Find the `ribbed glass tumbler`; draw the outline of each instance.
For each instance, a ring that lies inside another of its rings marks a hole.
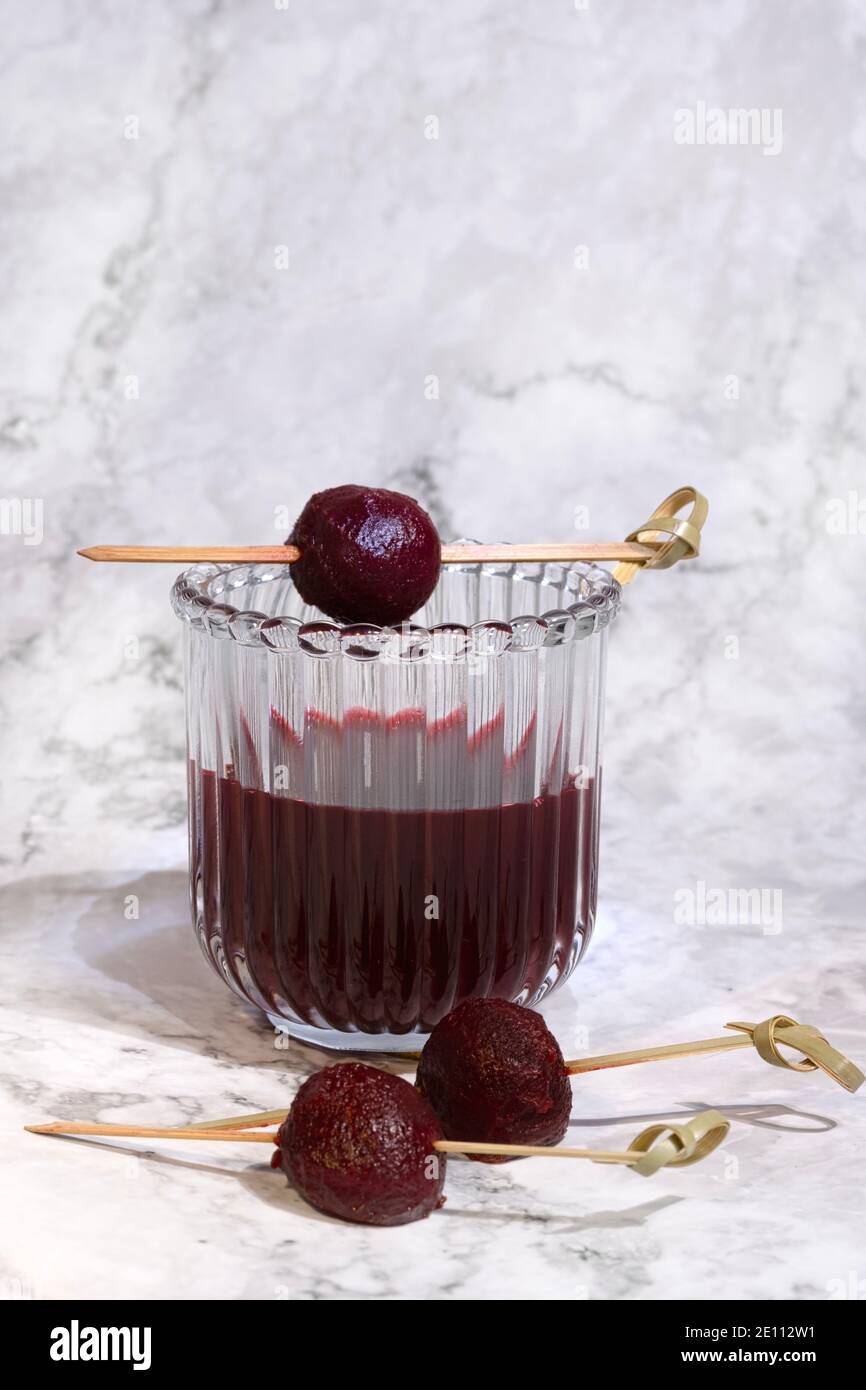
[[[462,998],[489,995],[533,1005],[570,974],[590,937],[596,906],[600,759],[607,627],[618,609],[620,588],[603,568],[579,565],[446,567],[427,606],[401,629],[335,625],[301,603],[286,567],[192,568],[176,580],[172,602],[185,627],[191,898],[194,926],[204,954],[230,987],[292,1035],[330,1047],[409,1050]]]

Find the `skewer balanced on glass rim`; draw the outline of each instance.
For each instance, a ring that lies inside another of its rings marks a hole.
[[[662,501],[644,524],[632,531],[624,541],[598,542],[536,542],[492,544],[465,542],[441,545],[441,564],[531,563],[617,562],[612,575],[621,584],[628,584],[642,570],[668,569],[679,561],[699,556],[701,532],[708,513],[708,500],[693,487],[685,484]],[[78,555],[96,562],[242,565],[252,563],[270,565],[297,563],[303,553],[298,546],[289,543],[275,546],[164,546],[103,544],[78,549]],[[688,505],[692,509],[685,519],[677,514]]]

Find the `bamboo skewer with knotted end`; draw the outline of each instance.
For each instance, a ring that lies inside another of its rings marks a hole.
[[[740,1036],[726,1036],[643,1048],[568,1060],[564,1068],[572,1075],[641,1063],[723,1052],[753,1046],[764,1061],[775,1066],[799,1072],[823,1071],[850,1092],[854,1092],[864,1083],[864,1074],[854,1062],[829,1044],[825,1036],[813,1025],[802,1025],[788,1016],[777,1015],[758,1023],[732,1022],[725,1025]],[[779,1051],[779,1045],[793,1048],[803,1054],[802,1060],[792,1060]],[[271,1118],[260,1117],[260,1123],[277,1122],[285,1116],[285,1112],[266,1112]],[[420,1053],[408,1053],[401,1056],[420,1057]]]
[[[706,499],[692,487],[684,485],[663,501],[646,523],[620,542],[536,542],[501,544],[466,543],[442,545],[441,560],[443,565],[475,563],[554,563],[618,561],[613,576],[622,584],[628,583],[640,569],[667,569],[679,560],[699,555],[700,533],[709,508]],[[91,560],[105,562],[197,564],[293,564],[302,553],[294,544],[271,546],[176,546],[100,545],[81,549],[76,553]],[[691,502],[693,508],[688,518],[678,518],[676,513]]]
[[[818,1029],[810,1025],[803,1025],[786,1015],[776,1015],[757,1024],[734,1022],[724,1025],[741,1036],[715,1038],[646,1048],[566,1061],[566,1071],[575,1074],[645,1062],[721,1052],[753,1045],[762,1059],[772,1065],[799,1072],[810,1072],[820,1069],[850,1092],[856,1091],[866,1078],[856,1064],[832,1046]],[[779,1051],[779,1045],[793,1048],[803,1054],[802,1060],[792,1060]]]
[[[699,554],[701,531],[708,515],[709,505],[707,499],[692,486],[683,486],[672,493],[658,505],[646,523],[629,534],[626,541],[642,543],[654,551],[652,559],[643,563],[632,560],[617,564],[613,571],[613,577],[622,585],[630,583],[641,568],[660,569],[668,568],[682,559],[695,557]],[[691,510],[687,518],[681,518],[676,514],[690,504]]]
[[[802,1025],[789,1016],[777,1015],[756,1024],[734,1022],[724,1026],[736,1031],[737,1036],[726,1036],[644,1048],[565,1061],[565,1070],[572,1075],[659,1060],[669,1060],[715,1053],[754,1046],[760,1056],[769,1064],[798,1072],[823,1071],[850,1092],[857,1091],[864,1081],[864,1075],[854,1062],[832,1046],[818,1029],[810,1025]],[[238,1131],[283,1123],[288,1112],[281,1109],[211,1120],[187,1127],[188,1131],[211,1133],[222,1130]],[[779,1050],[780,1046],[790,1047],[802,1052],[802,1060],[789,1059]]]
[[[641,1176],[650,1176],[666,1166],[684,1167],[699,1162],[719,1146],[728,1133],[730,1122],[716,1110],[707,1110],[682,1123],[663,1123],[652,1125],[638,1134],[627,1150],[604,1150],[447,1140],[435,1141],[432,1147],[439,1152],[450,1154],[479,1154],[509,1157],[550,1157],[586,1159],[599,1164],[624,1164]],[[237,1117],[229,1129],[229,1121],[211,1123],[209,1129],[199,1126],[177,1127],[130,1126],[81,1122],[61,1122],[25,1127],[30,1133],[65,1136],[85,1136],[115,1138],[149,1138],[226,1142],[275,1144],[273,1132],[252,1131],[251,1124],[276,1123],[276,1119],[264,1121],[263,1115],[285,1117],[286,1112],[263,1112],[259,1115]]]
[[[605,543],[541,542],[491,544],[473,543],[448,544],[441,547],[441,564],[547,562],[627,560],[639,567],[651,560],[655,552],[650,546],[631,541]],[[287,544],[274,546],[159,546],[99,545],[78,550],[78,554],[87,559],[104,562],[144,563],[291,564],[300,559],[301,552],[296,546]]]

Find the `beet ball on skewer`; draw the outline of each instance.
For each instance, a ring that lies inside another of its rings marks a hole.
[[[406,621],[428,600],[438,580],[441,556],[440,538],[430,517],[412,497],[389,490],[347,485],[313,494],[298,518],[288,542],[300,548],[301,556],[292,566],[292,579],[303,600],[341,622],[362,622],[386,626]]]
[[[542,1145],[555,1145],[566,1133],[572,1106],[571,1086],[560,1047],[540,1015],[506,1000],[472,999],[462,1002],[436,1025],[425,1045],[418,1066],[416,1086],[436,1111],[447,1139]],[[506,1162],[501,1156],[468,1155],[480,1162]]]
[[[379,1226],[399,1225],[425,1217],[442,1204],[446,1161],[433,1145],[444,1137],[438,1120],[426,1101],[411,1084],[401,1078],[361,1063],[342,1063],[318,1071],[302,1085],[278,1134],[283,1170],[297,1191],[319,1210],[345,1220]]]

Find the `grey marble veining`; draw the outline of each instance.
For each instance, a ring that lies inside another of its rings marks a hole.
[[[853,1057],[866,1057],[863,968],[866,480],[864,206],[866,18],[857,2],[534,5],[524,0],[447,0],[443,5],[199,3],[47,3],[18,9],[2,35],[0,412],[2,616],[0,818],[3,1191],[15,1193],[0,1243],[0,1290],[7,1296],[498,1298],[829,1297],[866,1295],[859,1175],[864,1103],[819,1080],[770,1069],[748,1054],[586,1076],[575,1083],[574,1141],[620,1142],[650,1121],[714,1104],[737,1120],[727,1147],[695,1170],[652,1179],[544,1159],[493,1170],[452,1162],[445,1211],[416,1227],[372,1233],[320,1219],[249,1155],[166,1147],[150,1154],[22,1135],[23,1123],[56,1116],[169,1122],[277,1105],[321,1059],[312,1049],[287,1049],[206,970],[186,921],[182,668],[165,570],[87,566],[73,550],[100,541],[273,541],[313,488],[355,479],[404,487],[428,504],[444,534],[568,539],[585,507],[588,538],[624,535],[677,483],[692,481],[712,502],[702,559],[628,589],[610,651],[599,931],[584,963],[549,1011],[567,1053],[716,1034],[727,1020],[783,1012],[820,1024]],[[700,106],[782,111],[782,147],[676,143],[676,112]],[[768,918],[703,912],[699,902],[752,889],[767,894]],[[42,502],[41,544],[15,526],[15,502]],[[140,898],[139,920],[124,918],[128,894]]]

